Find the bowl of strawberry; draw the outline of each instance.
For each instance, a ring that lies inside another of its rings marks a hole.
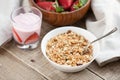
[[[56,26],[61,26],[70,25],[76,22],[84,17],[88,10],[89,9],[91,0],[29,0],[29,1],[31,5],[32,6],[33,6],[39,9],[43,14],[43,19],[50,24]]]

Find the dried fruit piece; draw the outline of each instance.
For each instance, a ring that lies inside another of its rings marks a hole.
[[[35,42],[39,39],[39,35],[35,32],[25,40],[25,44],[27,44]]]

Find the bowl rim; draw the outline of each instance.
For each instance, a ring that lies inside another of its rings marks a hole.
[[[51,63],[61,67],[67,68],[71,68],[71,69],[83,67],[90,64],[92,62],[93,62],[98,55],[98,54],[100,51],[100,46],[98,42],[95,43],[99,46],[97,46],[98,50],[97,55],[92,58],[92,60],[87,63],[84,64],[79,66],[75,66],[63,65],[57,63],[49,59],[50,58],[46,55],[46,51],[45,54],[43,50],[43,45],[47,46],[44,44],[43,43],[45,38],[51,33],[59,29],[60,29],[64,28],[62,29],[67,28],[71,28],[80,29],[88,33],[91,33],[89,34],[96,38],[94,34],[89,31],[79,27],[71,26],[62,26],[64,27],[59,27],[52,30],[47,33],[43,38],[41,42],[41,49],[42,53],[47,60],[51,62]],[[61,32],[60,31],[60,33],[61,33]],[[53,35],[53,37],[54,37],[54,36]],[[94,54],[94,53],[93,52],[93,54]]]
[[[36,4],[34,0],[30,0],[28,1],[32,2],[33,5],[42,11],[47,12],[45,13],[58,14],[71,14],[79,11],[83,9],[88,5],[90,4],[91,0],[87,0],[87,3],[85,5],[78,9],[73,11],[67,12],[58,13],[56,12],[48,11],[44,9],[43,9]]]

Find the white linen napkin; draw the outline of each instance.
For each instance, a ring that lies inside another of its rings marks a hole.
[[[91,21],[93,20],[89,19],[86,21],[86,25],[87,29],[93,33],[98,37],[99,37],[105,34],[115,27],[119,28],[118,29],[118,31],[117,31],[111,35],[105,38],[100,41],[100,46],[101,50],[97,58],[96,59],[96,60],[100,66],[102,66],[110,62],[120,59],[120,0],[90,0],[92,1],[91,3],[91,7],[95,16],[96,20],[97,21]]]
[[[11,28],[10,21],[10,15],[13,9],[14,9],[19,6],[20,6],[20,4],[22,0],[0,0],[0,46],[4,43],[12,38]]]

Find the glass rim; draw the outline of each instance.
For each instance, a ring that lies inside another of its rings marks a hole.
[[[13,14],[18,10],[19,10],[23,8],[24,10],[24,8],[28,8],[37,10],[40,14],[40,17],[39,15],[40,19],[38,19],[35,23],[31,24],[30,25],[35,25],[39,22],[41,21],[39,20],[42,19],[42,12],[38,9],[36,7],[28,6],[20,6],[22,7],[15,8],[11,13],[10,18],[12,22],[18,24],[13,18]],[[27,25],[28,26],[29,26],[29,24]],[[21,25],[20,23],[19,25]]]

